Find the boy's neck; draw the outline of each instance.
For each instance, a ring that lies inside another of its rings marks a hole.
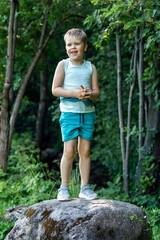
[[[83,65],[84,61],[82,58],[82,60],[74,61],[70,59],[70,60],[73,65],[77,65],[78,66]]]

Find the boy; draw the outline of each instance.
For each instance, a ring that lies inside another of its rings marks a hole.
[[[52,90],[53,95],[60,97],[60,107],[61,115],[60,120],[62,139],[64,142],[64,146],[63,155],[61,161],[61,186],[58,191],[58,200],[63,201],[71,200],[69,193],[69,178],[71,173],[73,161],[78,148],[79,158],[79,164],[81,179],[81,190],[79,196],[80,198],[91,199],[96,199],[97,195],[91,188],[88,183],[89,182],[90,168],[90,146],[93,135],[95,116],[95,109],[92,100],[99,98],[100,94],[96,67],[88,61],[83,60],[85,51],[87,50],[87,36],[81,29],[73,28],[68,31],[64,36],[66,51],[69,58],[59,62],[56,69],[53,81]]]

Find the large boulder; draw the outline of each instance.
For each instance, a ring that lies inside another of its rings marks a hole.
[[[60,202],[56,199],[52,200],[44,201],[31,206],[25,211],[17,221],[13,229],[7,236],[5,240],[80,240],[151,240],[151,234],[148,227],[144,213],[142,209],[132,204],[121,202],[120,201],[106,200],[99,199],[90,201],[86,200],[74,199],[72,201],[64,202]]]
[[[28,208],[28,207],[24,205],[20,205],[20,206],[15,207],[5,210],[5,213],[4,220],[12,222],[17,221],[24,213]]]

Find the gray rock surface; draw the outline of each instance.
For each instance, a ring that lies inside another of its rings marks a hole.
[[[27,209],[29,207],[22,205],[20,206],[15,207],[5,210],[5,218],[6,222],[8,220],[11,222],[17,221],[24,213]]]
[[[146,223],[146,217],[141,209],[134,205],[118,201],[110,200],[104,200],[100,199],[91,201],[76,199],[66,202],[60,202],[56,199],[52,200],[44,201],[31,206],[25,211],[17,221],[13,229],[4,240],[79,240],[151,240],[151,235],[147,224]]]

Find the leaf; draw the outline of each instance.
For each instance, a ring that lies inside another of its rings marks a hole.
[[[90,16],[89,16],[85,19],[84,23],[86,26],[88,30],[91,26],[93,22],[93,20],[94,20],[92,15]]]
[[[160,29],[160,23],[158,23],[157,25],[156,23],[156,28],[159,29]]]
[[[158,10],[154,9],[152,15],[152,17],[155,17],[155,15],[157,11]]]
[[[125,24],[124,29],[125,30],[129,29],[129,28],[137,25],[137,23],[141,23],[145,21],[142,19],[136,19],[134,20],[133,20]]]
[[[92,4],[97,5],[99,1],[100,0],[92,0],[91,3],[94,3]]]
[[[115,6],[111,8],[108,12],[106,12],[105,16],[106,18],[110,16],[112,14],[117,11],[118,8],[119,10],[120,5],[115,5]]]

